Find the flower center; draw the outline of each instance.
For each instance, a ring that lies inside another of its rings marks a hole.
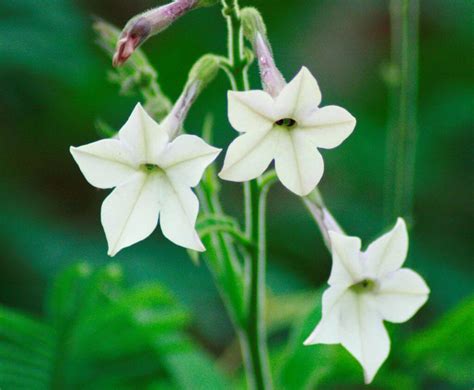
[[[359,293],[363,293],[370,292],[374,290],[376,286],[376,281],[375,281],[371,279],[363,279],[363,280],[355,284],[350,287],[354,292]]]
[[[284,118],[275,122],[275,125],[281,127],[285,127],[289,129],[290,129],[296,126],[297,122],[294,119],[290,118]]]
[[[141,170],[142,170],[147,173],[151,173],[156,172],[154,173],[163,172],[162,168],[155,164],[143,164],[140,166]]]

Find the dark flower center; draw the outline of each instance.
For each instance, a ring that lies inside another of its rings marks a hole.
[[[295,126],[296,126],[297,122],[294,119],[290,118],[284,118],[275,122],[275,125],[282,127],[291,128]]]

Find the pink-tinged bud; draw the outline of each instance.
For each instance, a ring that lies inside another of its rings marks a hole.
[[[278,95],[286,84],[286,82],[281,73],[276,66],[270,44],[267,38],[265,25],[259,11],[251,7],[247,7],[241,10],[241,17],[244,35],[251,42],[259,66],[262,85],[264,90],[274,97]]]
[[[113,57],[113,66],[117,67],[125,63],[128,59],[139,46],[144,39],[134,33],[123,33],[118,41],[116,51]]]
[[[116,51],[113,58],[113,66],[121,66],[133,53],[138,47],[150,37],[166,29],[179,18],[191,10],[202,5],[199,0],[176,0],[171,3],[164,5],[143,13],[132,18],[125,26],[118,40]]]
[[[268,41],[258,32],[256,35],[254,48],[260,71],[261,80],[264,90],[274,97],[277,97],[286,84],[286,82],[281,73],[276,66]]]

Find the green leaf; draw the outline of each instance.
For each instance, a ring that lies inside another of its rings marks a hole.
[[[53,350],[55,346],[54,329],[39,322],[5,308],[0,307],[0,388],[27,389],[47,389],[50,382],[50,376],[53,364]]]
[[[147,284],[130,289],[124,288],[122,269],[113,263],[96,270],[86,263],[81,263],[68,268],[56,278],[47,301],[47,321],[43,323],[0,307],[0,388],[13,389],[83,388],[94,389],[167,388],[192,389],[193,385],[203,389],[218,389],[226,387],[226,379],[215,367],[210,357],[186,336],[185,329],[189,323],[189,314],[166,289],[156,284]]]
[[[456,385],[468,387],[473,385],[474,349],[474,296],[471,296],[441,318],[430,327],[412,336],[406,343],[403,350],[403,357],[409,367],[416,367],[426,375],[430,374]]]
[[[52,329],[48,326],[40,323],[34,320],[3,307],[0,307],[0,341],[10,346],[11,345],[24,349],[27,353],[38,354],[46,358],[51,357],[48,351],[54,344],[54,339],[52,335]]]

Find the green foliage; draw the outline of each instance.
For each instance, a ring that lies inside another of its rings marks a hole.
[[[66,0],[57,0],[38,3],[34,0],[17,0],[17,1],[0,2],[0,13],[1,17],[0,30],[0,68],[4,67],[15,66],[56,77],[67,83],[84,82],[90,74],[88,74],[94,62],[91,58],[87,45],[87,25],[85,19],[70,16],[78,14],[78,8],[74,3]],[[72,73],[76,77],[71,77]]]
[[[206,354],[184,333],[189,321],[189,315],[166,290],[156,284],[143,285],[129,289],[124,287],[121,267],[113,264],[95,270],[86,263],[80,263],[67,269],[57,277],[46,303],[47,316],[44,321],[35,320],[5,308],[0,308],[0,388],[11,389],[74,389],[78,388],[99,389],[165,388],[194,389],[219,389],[225,387],[226,381]]]
[[[412,336],[407,342],[404,348],[405,357],[407,364],[417,368],[417,371],[443,379],[455,385],[471,388],[474,382],[474,296],[471,296],[436,322],[433,326]]]

